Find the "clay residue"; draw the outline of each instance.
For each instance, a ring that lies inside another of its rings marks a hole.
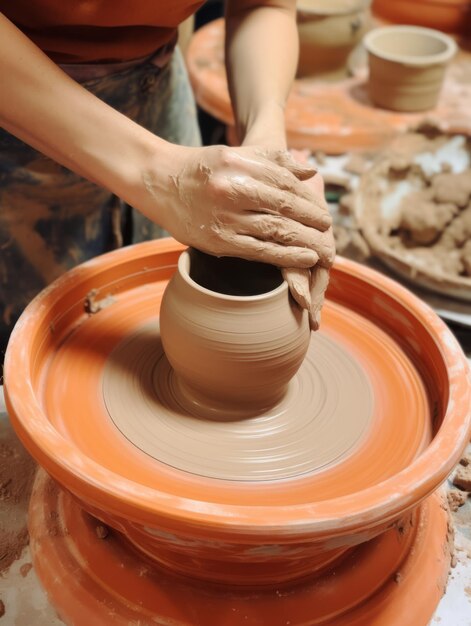
[[[401,201],[399,225],[386,233],[390,246],[397,250],[406,250],[413,255],[417,262],[437,274],[446,274],[471,277],[470,247],[471,241],[471,168],[459,174],[439,174],[425,181],[426,188],[409,194]]]
[[[334,225],[334,235],[337,253],[359,262],[365,262],[371,255],[371,253],[368,245],[356,226],[348,227],[338,225]]]
[[[410,266],[411,278],[420,271],[440,281],[447,279],[466,288],[471,286],[471,167],[455,174],[447,162],[442,162],[441,171],[424,165],[416,155],[428,154],[432,162],[434,149],[443,149],[446,138],[437,139],[424,145],[424,139],[413,135],[408,141],[404,139],[401,144],[401,149],[392,153],[376,166],[374,175],[367,173],[362,184],[362,208],[360,212],[361,226],[367,240],[378,254],[394,255],[397,260]],[[399,194],[399,203],[393,206],[393,194]]]
[[[451,518],[448,518],[447,529],[446,547],[445,551],[449,553],[450,559],[450,568],[452,569],[456,567],[458,561],[457,558],[455,544],[455,532],[453,524]]]
[[[453,479],[453,484],[460,489],[466,492],[471,492],[471,465],[464,466],[459,464]]]
[[[344,170],[349,173],[354,174],[359,176],[367,170],[369,166],[369,159],[363,155],[358,153],[359,154],[352,154],[347,162],[344,166]]]
[[[447,494],[448,503],[449,507],[452,512],[456,512],[460,507],[464,505],[468,497],[468,493],[465,492],[458,489],[451,489]]]
[[[85,312],[91,315],[97,313],[115,302],[115,298],[111,294],[107,294],[104,298],[98,299],[98,290],[93,288],[87,295],[84,302],[84,308]]]
[[[460,459],[459,463],[461,466],[466,467],[471,464],[471,455],[465,455]]]
[[[18,558],[29,541],[27,527],[27,512],[36,466],[19,441],[7,420],[0,420],[0,573],[6,570]]]
[[[24,563],[20,568],[20,573],[23,578],[25,578],[31,570],[33,566],[31,562],[27,562],[29,563]]]
[[[100,539],[102,539],[102,540],[107,538],[109,534],[109,530],[108,527],[102,524],[98,524],[95,529],[96,536]]]

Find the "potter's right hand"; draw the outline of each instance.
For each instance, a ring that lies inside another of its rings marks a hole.
[[[301,182],[313,176],[316,172],[309,165],[297,163],[287,151],[253,147],[232,148],[223,146],[192,148],[175,146],[174,159],[145,175],[144,182],[148,195],[155,201],[156,212],[145,211],[150,218],[154,217],[170,234],[183,243],[218,256],[233,256],[270,263],[281,267],[310,268],[319,261],[327,265],[331,262],[332,248],[326,232],[331,225],[331,218],[322,199]],[[157,210],[158,206],[165,207],[165,211]]]

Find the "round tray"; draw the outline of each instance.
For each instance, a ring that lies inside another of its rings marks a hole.
[[[413,285],[459,301],[471,302],[471,278],[444,273],[440,275],[429,271],[426,265],[415,258],[413,252],[395,249],[387,245],[380,233],[383,228],[382,224],[393,220],[407,194],[420,189],[417,179],[411,180],[407,179],[408,169],[394,172],[394,177],[390,176],[391,155],[396,154],[400,156],[413,140],[417,150],[411,162],[428,174],[439,173],[445,163],[453,173],[461,172],[471,165],[471,144],[468,138],[461,135],[445,137],[438,143],[423,136],[405,136],[397,139],[388,151],[379,155],[374,165],[362,175],[354,197],[354,209],[357,222],[374,255],[395,273]]]

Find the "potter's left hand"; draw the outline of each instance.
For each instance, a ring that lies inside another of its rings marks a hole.
[[[284,277],[287,281],[292,295],[301,308],[308,310],[309,314],[310,326],[313,331],[318,330],[320,322],[320,316],[326,290],[328,285],[330,264],[321,264],[319,261],[312,269],[282,269]],[[322,177],[317,173],[314,177],[304,182],[304,184],[308,185],[315,194],[323,198],[324,196],[324,185]],[[307,156],[304,152],[292,150],[292,155],[301,162],[306,162]],[[328,235],[328,242],[335,252],[335,245],[332,228],[332,226],[324,236]]]

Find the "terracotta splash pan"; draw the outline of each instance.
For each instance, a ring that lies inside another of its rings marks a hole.
[[[374,405],[373,417],[358,443],[341,458],[316,471],[280,480],[223,480],[184,471],[145,454],[118,431],[103,402],[103,374],[111,352],[142,325],[157,324],[160,301],[183,247],[172,240],[160,240],[114,252],[78,267],[54,283],[31,303],[14,329],[5,363],[6,404],[16,431],[31,454],[60,485],[59,491],[45,477],[39,479],[31,505],[32,546],[39,575],[68,624],[125,624],[130,606],[144,623],[219,624],[260,624],[371,624],[371,609],[382,626],[404,625],[389,605],[412,606],[414,626],[426,625],[439,599],[448,572],[446,517],[436,497],[428,499],[457,463],[471,433],[471,387],[467,362],[454,336],[433,312],[406,289],[377,273],[339,257],[334,265],[321,334],[311,341],[328,341],[348,352],[370,384]],[[83,608],[114,588],[116,617],[112,623],[102,604],[96,610],[97,621],[85,621]],[[110,542],[98,544],[91,514],[117,531]],[[286,600],[286,611],[279,613],[280,592],[296,584],[296,604]],[[154,572],[151,583],[140,580],[143,563]],[[402,566],[407,585],[389,584]],[[264,588],[268,595],[230,591],[235,588]],[[157,620],[152,598],[166,596]],[[79,581],[70,574],[72,561],[82,574]],[[59,531],[50,531],[51,519],[59,520]],[[65,582],[58,583],[57,569],[63,570]],[[332,604],[330,590],[343,599]],[[195,607],[193,618],[184,612],[190,606]],[[342,586],[334,587],[342,570]],[[422,601],[413,602],[420,590]]]
[[[141,317],[158,315],[159,301],[167,282],[174,270],[181,247],[170,239],[129,248],[103,256],[72,271],[43,292],[27,309],[13,333],[5,364],[6,400],[14,425],[26,446],[49,473],[90,507],[109,512],[110,516],[131,517],[135,522],[163,527],[191,528],[193,532],[234,540],[241,533],[254,540],[274,532],[288,539],[324,539],[340,534],[375,533],[435,490],[458,460],[468,436],[470,425],[470,391],[468,365],[459,345],[449,330],[431,310],[405,289],[377,273],[339,258],[333,271],[324,324],[326,333],[329,329],[329,316],[339,325],[334,307],[347,307],[357,325],[359,316],[383,331],[395,341],[423,380],[429,402],[433,407],[433,439],[424,451],[399,473],[362,491],[330,499],[324,494],[313,510],[313,496],[309,480],[293,495],[292,485],[265,485],[265,493],[255,492],[238,484],[223,484],[175,472],[160,476],[161,491],[155,487],[155,464],[143,461],[141,453],[134,457],[136,476],[132,477],[129,468],[116,469],[123,449],[102,451],[104,438],[111,435],[100,422],[82,413],[79,404],[87,390],[78,386],[73,394],[62,400],[61,408],[69,408],[78,430],[91,429],[83,440],[64,423],[65,414],[54,416],[55,424],[48,413],[46,393],[61,393],[61,389],[47,381],[52,367],[61,366],[55,373],[63,386],[67,367],[76,359],[83,359],[83,380],[89,377],[97,392],[86,407],[97,413],[102,409],[99,403],[99,381],[91,376],[93,366],[100,368],[113,344],[121,337],[111,321],[129,319],[130,309],[142,307],[150,299],[152,309]],[[97,298],[112,297],[117,301],[93,316],[84,312],[84,302],[91,289],[98,290]],[[83,340],[69,349],[68,343],[83,335]],[[97,457],[108,456],[109,468]],[[99,332],[105,345],[97,346]],[[287,491],[292,494],[287,507]]]
[[[392,2],[388,0],[374,0],[373,8],[375,15],[391,22],[399,24],[410,24],[439,29],[444,31],[465,34],[469,34],[471,26],[471,8],[468,0],[396,0]]]
[[[469,73],[469,54],[462,54],[448,69],[446,80],[437,107],[427,112],[415,113],[400,113],[376,108],[369,99],[366,68],[354,72],[354,76],[334,82],[323,82],[310,77],[294,81],[286,109],[286,124],[289,148],[323,151],[328,154],[341,154],[351,151],[370,151],[384,147],[395,136],[417,126],[425,120],[432,120],[443,132],[456,132],[471,133],[471,121],[467,105],[471,97],[471,87],[466,77]],[[229,141],[233,144],[237,144],[233,128],[234,120],[231,108],[224,63],[224,20],[216,20],[197,31],[193,37],[187,55],[188,70],[198,104],[209,113],[228,126]]]

